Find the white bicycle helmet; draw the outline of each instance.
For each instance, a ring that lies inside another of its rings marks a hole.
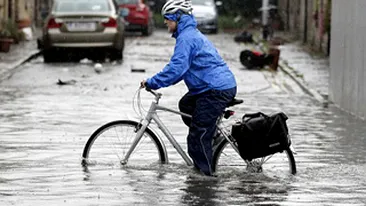
[[[192,8],[191,0],[168,0],[164,5],[162,8],[161,12],[163,16],[166,14],[172,14],[178,11],[179,10],[181,10],[186,13],[191,14]]]

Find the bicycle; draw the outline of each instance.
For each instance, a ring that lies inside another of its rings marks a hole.
[[[135,166],[146,167],[157,162],[163,164],[169,163],[167,150],[165,144],[153,129],[148,126],[153,121],[173,146],[178,154],[180,155],[188,166],[193,166],[192,161],[159,117],[157,111],[164,111],[187,117],[192,117],[182,112],[159,105],[162,94],[151,90],[146,90],[155,96],[146,115],[140,121],[126,120],[118,120],[107,123],[97,129],[90,137],[86,143],[82,155],[82,165],[104,164],[108,165],[117,163],[123,166]],[[216,137],[222,137],[214,139],[213,152],[213,171],[217,171],[218,168],[246,166],[251,171],[275,171],[286,172],[290,174],[296,174],[296,168],[295,161],[291,147],[287,148],[284,152],[256,159],[250,161],[242,159],[239,155],[238,147],[236,142],[230,134],[230,124],[228,127],[223,125],[223,118],[227,119],[234,115],[234,111],[226,109],[217,121],[217,126]],[[227,106],[230,107],[242,103],[242,100],[235,99]],[[140,96],[141,87],[138,91],[138,99]]]

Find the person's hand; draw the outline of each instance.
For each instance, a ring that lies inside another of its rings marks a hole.
[[[140,88],[146,88],[146,80],[142,80],[140,83]]]

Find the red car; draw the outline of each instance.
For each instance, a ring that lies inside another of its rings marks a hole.
[[[125,28],[126,31],[141,31],[143,35],[147,36],[151,34],[153,31],[154,27],[153,14],[148,4],[146,4],[147,0],[117,0],[118,4],[119,2],[119,7],[122,8],[123,15],[125,19],[126,23]]]

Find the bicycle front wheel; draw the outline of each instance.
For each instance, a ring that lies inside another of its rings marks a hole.
[[[106,124],[97,129],[89,138],[84,148],[82,156],[83,158],[82,164],[87,165],[122,165],[137,166],[137,167],[149,165],[155,163],[166,163],[167,159],[165,149],[159,138],[148,128],[146,128],[140,140],[128,159],[126,159],[127,152],[131,147],[136,138],[137,131],[141,128],[138,122],[127,120],[118,120]]]
[[[233,148],[226,139],[219,144],[214,152],[213,157],[213,164],[215,167],[215,171],[223,171],[228,169],[237,167],[240,168],[246,168],[250,172],[262,172],[269,175],[279,176],[291,174],[296,174],[296,166],[294,157],[292,152],[289,148],[280,153],[276,153],[262,158],[257,158],[247,162],[243,160],[240,156]]]

